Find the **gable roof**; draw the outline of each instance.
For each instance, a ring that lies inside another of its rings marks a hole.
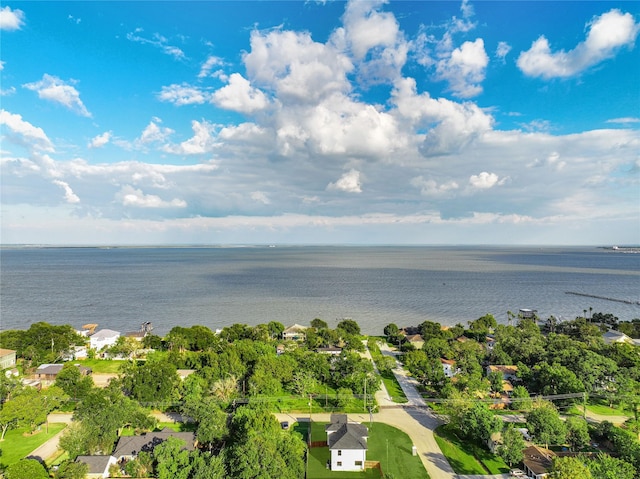
[[[488,368],[490,372],[499,372],[503,374],[509,374],[514,375],[518,372],[518,367],[515,365],[489,365]]]
[[[112,460],[112,456],[94,455],[81,455],[76,457],[76,462],[86,463],[89,467],[88,474],[100,474],[104,473]],[[115,463],[115,458],[113,460]]]
[[[63,366],[63,364],[41,364],[36,370],[36,374],[56,375],[62,370]]]
[[[405,339],[410,342],[424,342],[424,341],[423,337],[419,334],[415,334],[411,335],[407,335]]]
[[[283,334],[288,333],[296,332],[300,332],[304,331],[309,328],[305,326],[300,325],[296,323],[296,324],[293,325],[283,330]]]
[[[523,450],[524,457],[523,462],[529,469],[537,475],[546,473],[552,467],[552,458],[556,455],[553,451],[533,445]]]
[[[0,348],[0,357],[8,356],[11,355],[16,354],[16,350],[12,350]]]
[[[120,336],[120,332],[108,329],[102,329],[91,336],[91,339],[107,339],[111,338],[118,337]]]
[[[184,449],[191,451],[195,449],[195,432],[176,432],[166,428],[158,432],[152,432],[144,434],[119,438],[113,455],[117,458],[124,456],[136,456],[140,451],[150,452],[158,445],[166,440],[170,437],[174,437],[185,441]]]
[[[367,443],[366,439],[368,435],[368,429],[364,426],[360,424],[350,423],[342,424],[338,430],[328,436],[328,443],[329,449],[353,449],[367,450]]]
[[[362,424],[354,423],[349,423],[346,414],[331,414],[331,423],[324,428],[327,433],[327,442],[330,449],[360,450],[367,449],[368,428]]]

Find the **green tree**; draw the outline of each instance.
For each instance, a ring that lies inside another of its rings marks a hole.
[[[594,479],[634,479],[636,476],[636,470],[631,464],[621,459],[613,457],[607,454],[600,453],[594,458],[588,461],[587,465]]]
[[[338,330],[342,330],[347,333],[351,335],[361,335],[360,328],[357,322],[351,319],[344,319],[339,322],[336,328]]]
[[[89,467],[88,464],[68,460],[61,463],[55,476],[56,479],[84,479],[89,471]]]
[[[280,337],[285,328],[283,324],[279,322],[274,321],[270,321],[267,326],[269,334],[272,339],[275,339]]]
[[[5,472],[5,479],[48,479],[49,477],[48,473],[44,466],[40,462],[35,459],[21,459],[21,460],[8,466]]]
[[[215,455],[200,454],[193,464],[193,472],[192,479],[225,479],[229,477],[226,472],[224,460],[224,455],[213,456]]]
[[[154,460],[156,474],[158,479],[189,479],[192,468],[192,460],[198,453],[197,449],[193,454],[184,448],[186,443],[182,440],[174,437],[169,437],[153,449],[152,456]]]
[[[475,402],[473,406],[465,411],[461,417],[459,426],[460,430],[465,436],[482,444],[486,445],[491,435],[501,429],[503,423],[501,419],[495,415],[489,408],[487,403],[481,402]]]
[[[555,457],[553,460],[552,472],[551,477],[554,479],[593,479],[590,471],[586,464],[578,457]]]
[[[582,417],[571,416],[567,418],[565,423],[567,431],[566,438],[567,441],[573,450],[579,449],[589,444],[590,439],[587,422]]]
[[[69,396],[75,400],[84,398],[94,385],[91,376],[81,374],[80,368],[73,364],[68,362],[63,367],[56,377],[55,385],[59,387]]]
[[[557,410],[550,402],[542,401],[527,414],[527,423],[530,431],[538,443],[543,443],[546,447],[550,444],[560,444],[564,443],[566,436],[566,430],[564,422],[561,420]]]
[[[533,402],[528,391],[523,385],[518,385],[514,387],[511,397],[512,399],[511,407],[516,410],[527,411],[531,410]]]
[[[328,324],[323,320],[319,318],[315,318],[310,322],[311,327],[312,327],[316,329],[328,329]]]
[[[174,398],[180,380],[177,374],[175,366],[165,361],[151,361],[147,360],[142,364],[137,364],[132,362],[127,364],[122,368],[121,377],[121,384],[126,394],[130,395],[138,401],[142,403],[160,403],[170,401]]]
[[[523,451],[526,446],[522,434],[510,423],[504,430],[502,434],[502,443],[497,449],[498,454],[510,467],[514,464],[521,462],[524,456]]]

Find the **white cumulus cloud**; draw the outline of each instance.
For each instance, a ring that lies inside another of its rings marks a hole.
[[[445,80],[449,83],[449,88],[455,96],[462,98],[468,98],[476,96],[482,92],[482,88],[480,84],[485,78],[485,73],[489,59],[485,51],[483,39],[479,38],[472,42],[466,41],[458,48],[454,49],[449,57],[438,61],[436,67],[436,74],[438,79]]]
[[[265,109],[268,105],[268,100],[263,92],[251,86],[250,82],[237,73],[230,75],[228,85],[216,91],[212,96],[212,102],[217,106],[226,109],[243,113],[251,113]]]
[[[206,121],[200,122],[196,120],[192,120],[192,128],[194,133],[193,137],[177,145],[165,145],[164,150],[170,153],[179,154],[192,155],[203,154],[212,151],[216,143],[214,135],[217,126]]]
[[[18,114],[13,114],[3,109],[0,112],[0,125],[4,125],[12,132],[19,137],[18,140],[28,146],[40,151],[53,152],[54,148],[52,143],[42,129],[34,126],[30,123],[22,119],[22,116]]]
[[[116,195],[116,199],[121,202],[123,206],[129,206],[141,208],[183,208],[187,206],[186,201],[176,198],[169,201],[165,201],[156,195],[148,194],[144,194],[141,189],[136,189],[129,185],[125,185]]]
[[[111,139],[112,135],[112,131],[107,131],[103,133],[92,138],[88,145],[89,148],[100,148],[105,146]]]
[[[482,190],[486,189],[490,189],[497,185],[502,185],[506,182],[507,178],[499,178],[498,174],[486,172],[482,172],[478,175],[472,175],[469,179],[469,183],[471,187]]]
[[[66,202],[70,204],[75,204],[80,202],[80,198],[74,193],[72,189],[67,182],[60,180],[53,180],[53,183],[59,186],[63,189],[65,193],[64,197]]]
[[[521,53],[517,61],[517,65],[523,73],[529,76],[547,79],[572,77],[601,62],[614,56],[621,47],[625,46],[632,47],[640,29],[640,24],[636,23],[633,16],[629,13],[623,13],[617,9],[613,9],[597,17],[587,24],[588,31],[585,41],[581,42],[573,50],[552,52],[548,39],[544,36],[540,36],[532,45],[530,49]]]
[[[42,80],[35,82],[24,84],[23,87],[38,93],[39,98],[58,103],[79,114],[86,117],[91,117],[91,113],[87,109],[81,100],[80,95],[74,86],[53,75],[44,74]]]
[[[360,178],[360,172],[356,170],[352,169],[344,174],[335,182],[331,183],[327,186],[327,190],[332,191],[341,191],[351,193],[362,193]]]
[[[15,30],[19,30],[24,24],[24,12],[18,9],[13,10],[8,6],[4,6],[6,7],[0,9],[0,30],[6,30],[10,31]]]
[[[183,83],[182,85],[174,84],[167,86],[163,86],[160,93],[158,95],[158,100],[169,102],[179,106],[194,104],[203,104],[208,100],[209,94],[205,91],[199,88]]]

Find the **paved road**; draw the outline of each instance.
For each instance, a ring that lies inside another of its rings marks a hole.
[[[35,458],[44,461],[49,458],[53,456],[58,451],[58,447],[60,438],[64,431],[64,429],[61,431],[29,454],[29,457]]]

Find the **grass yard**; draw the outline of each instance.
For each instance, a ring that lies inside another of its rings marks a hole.
[[[391,473],[395,478],[418,479],[430,479],[419,457],[412,455],[412,443],[409,437],[403,432],[391,426],[380,423],[373,423],[369,429],[367,460],[380,461],[383,473]],[[310,449],[308,479],[319,479],[330,478],[337,479],[357,477],[368,478],[380,478],[378,469],[369,470],[365,473],[355,472],[351,473],[333,472],[326,469],[326,462],[330,457],[329,449],[325,448],[314,448]],[[321,441],[326,440],[326,434],[324,430],[327,423],[314,423],[312,425],[312,441]],[[304,438],[308,426],[295,424],[293,429],[302,433]]]
[[[609,403],[604,400],[597,400],[593,399],[595,400],[590,400],[587,406],[587,409],[592,412],[599,415],[622,416],[632,417],[632,413],[631,415],[630,412],[619,407],[610,408]]]
[[[34,450],[43,444],[65,428],[66,424],[56,423],[49,423],[49,433],[46,432],[46,425],[41,425],[41,431],[35,434],[26,436],[24,434],[27,429],[21,428],[7,431],[3,442],[0,442],[0,463],[4,468],[18,461],[28,455]]]
[[[470,443],[459,439],[449,427],[445,425],[437,428],[435,432],[435,439],[443,453],[457,474],[499,474],[508,472],[509,468],[501,458],[492,454],[488,451],[476,444]]]
[[[123,363],[126,363],[126,361],[114,360],[92,359],[82,360],[74,361],[74,364],[80,364],[86,367],[91,368],[93,373],[107,373],[116,374],[120,372],[120,368]]]
[[[395,403],[407,403],[408,401],[405,395],[395,377],[392,373],[387,373],[381,372],[380,375],[390,397]]]

